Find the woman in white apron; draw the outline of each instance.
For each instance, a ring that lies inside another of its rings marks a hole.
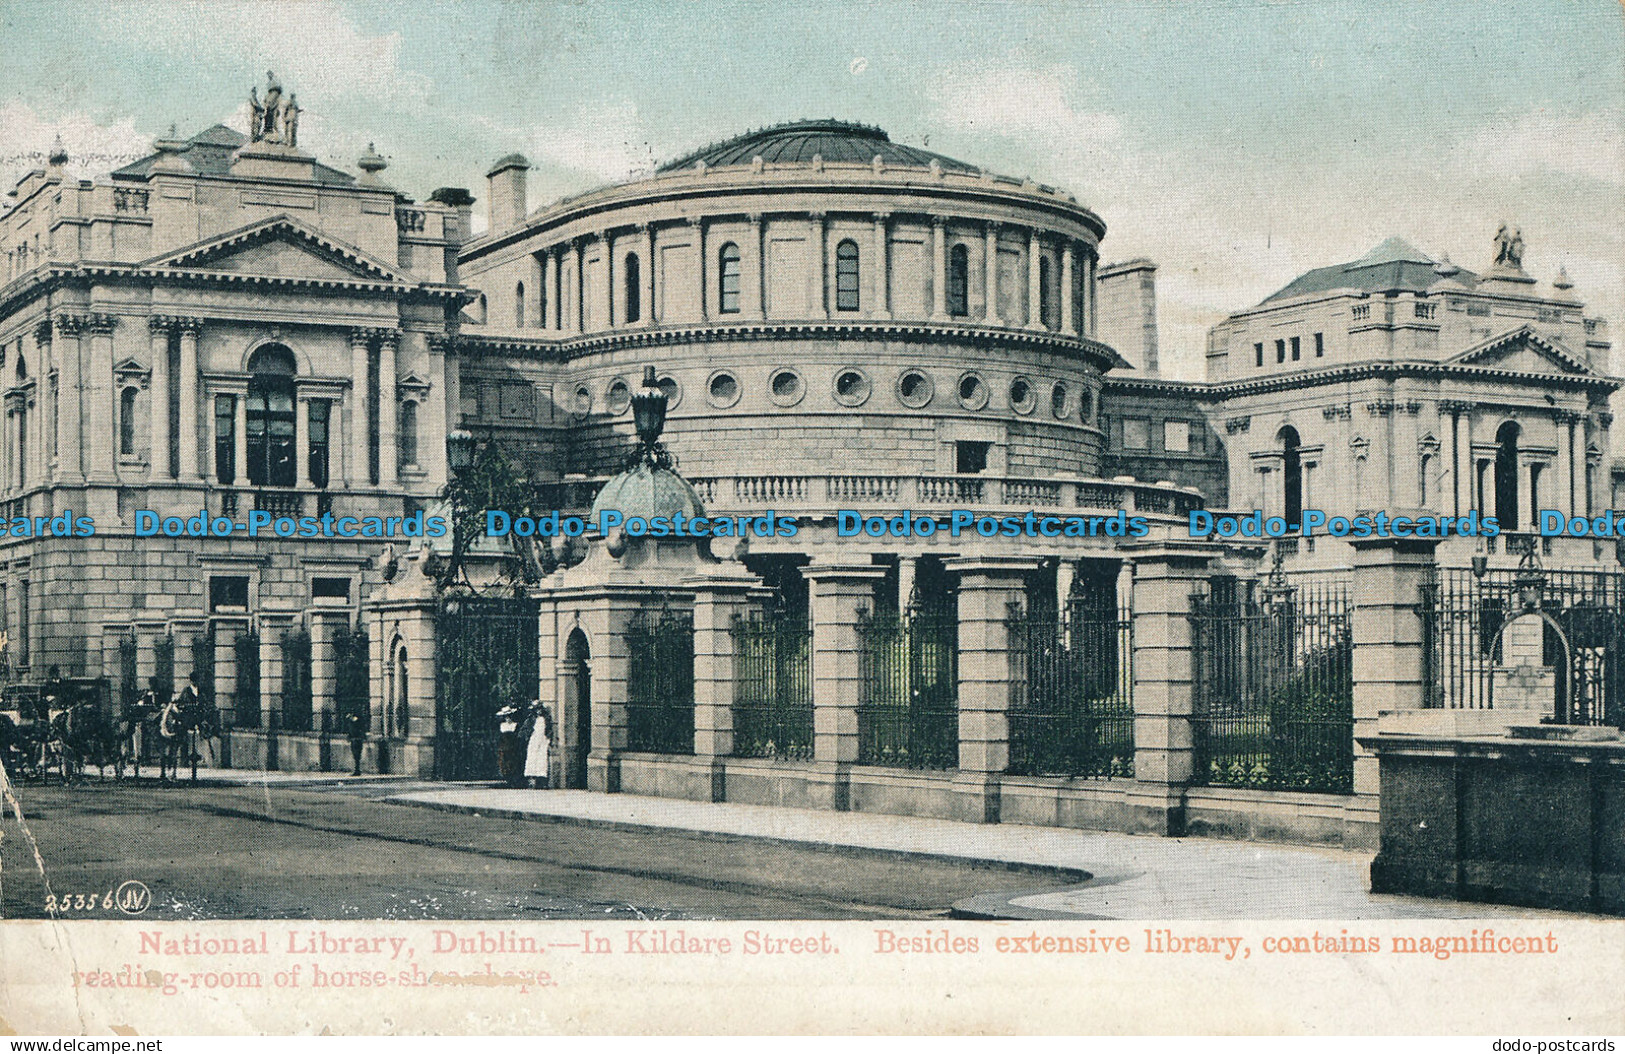
[[[553,724],[549,712],[536,699],[531,702],[531,726],[524,769],[524,775],[533,789],[545,789],[550,787],[549,772],[550,749],[553,736]]]

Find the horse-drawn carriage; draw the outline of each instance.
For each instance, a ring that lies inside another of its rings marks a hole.
[[[0,694],[0,760],[11,774],[21,779],[48,779],[53,771],[67,783],[94,765],[105,776],[107,767],[112,767],[116,778],[122,776],[124,758],[116,718],[111,714],[106,681],[99,678],[59,678],[38,684],[8,684]]]
[[[182,764],[189,761],[194,781],[197,777],[199,741],[220,735],[216,710],[195,692],[185,693],[166,706],[157,704],[152,692],[114,712],[104,678],[58,678],[35,684],[11,684],[0,691],[0,759],[11,776],[25,780],[48,780],[53,772],[69,783],[94,766],[104,779],[111,767],[115,780],[122,779],[127,769],[139,777],[142,762],[157,759],[160,778],[177,775]]]

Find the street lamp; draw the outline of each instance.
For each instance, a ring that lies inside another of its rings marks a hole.
[[[459,476],[473,466],[476,449],[476,438],[470,431],[459,429],[448,433],[446,439],[448,466],[452,474]]]
[[[631,401],[635,427],[641,444],[639,451],[631,458],[629,467],[645,464],[655,467],[671,468],[671,458],[659,441],[664,427],[669,399],[667,392],[658,383],[655,367],[646,365],[641,388],[631,396]]]

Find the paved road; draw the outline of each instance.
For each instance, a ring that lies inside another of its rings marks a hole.
[[[23,784],[16,787],[30,831],[38,842],[51,892],[57,895],[103,893],[132,878],[146,884],[154,897],[143,919],[274,918],[498,918],[502,919],[595,918],[851,919],[941,917],[956,900],[975,895],[1062,889],[1068,884],[1055,873],[764,844],[743,839],[672,832],[632,832],[449,813],[386,803],[381,797],[402,791],[400,784],[326,786],[168,786],[93,781],[71,787]],[[17,823],[8,813],[0,829],[0,909],[6,917],[44,917],[46,889]],[[89,917],[125,917],[99,904]]]

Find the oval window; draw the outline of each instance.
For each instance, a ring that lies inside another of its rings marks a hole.
[[[1051,393],[1052,413],[1058,420],[1066,417],[1069,404],[1069,393],[1065,383],[1057,382],[1054,386]]]
[[[933,384],[929,376],[920,370],[908,370],[900,376],[897,387],[899,400],[907,406],[914,408],[923,407],[931,401],[934,391]]]
[[[966,409],[979,410],[987,405],[989,394],[987,385],[979,375],[972,373],[967,373],[962,376],[959,383],[959,400]]]
[[[848,369],[840,372],[835,379],[835,396],[838,402],[847,406],[858,406],[866,402],[872,390],[872,385],[869,379],[862,371],[855,369]]]
[[[616,378],[610,385],[606,393],[606,403],[611,414],[619,414],[627,410],[630,405],[630,388],[625,378]]]
[[[719,371],[712,375],[708,383],[708,397],[712,405],[721,408],[731,407],[738,401],[741,391],[737,378],[731,372]]]
[[[1025,378],[1018,377],[1011,382],[1009,393],[1010,406],[1017,412],[1023,414],[1030,413],[1034,408],[1036,400],[1031,383]]]
[[[591,412],[593,405],[593,396],[591,390],[585,385],[580,385],[574,393],[574,412],[579,415],[586,415]]]

